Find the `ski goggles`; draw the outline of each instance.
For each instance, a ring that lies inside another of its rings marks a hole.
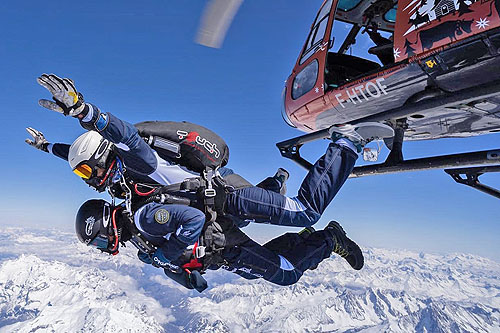
[[[98,249],[104,250],[108,249],[109,242],[108,237],[106,237],[102,235],[98,235],[87,245],[95,247]]]
[[[93,170],[92,169],[88,164],[82,164],[78,166],[72,171],[75,173],[75,174],[84,179],[90,179],[92,175]]]
[[[102,224],[101,229],[97,236],[92,239],[87,245],[92,246],[98,249],[105,251],[108,249],[110,243],[108,234],[105,230],[109,228],[109,224],[111,220],[111,210],[109,205],[104,205],[103,209],[102,218]]]

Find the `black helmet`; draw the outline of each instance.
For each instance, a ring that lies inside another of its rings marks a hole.
[[[76,233],[79,240],[87,245],[93,246],[104,252],[114,254],[118,253],[118,244],[119,240],[116,222],[112,216],[113,207],[106,200],[93,199],[85,202],[80,208],[76,216],[75,227]]]

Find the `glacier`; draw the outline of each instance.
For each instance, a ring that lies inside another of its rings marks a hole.
[[[316,270],[307,272],[297,284],[287,287],[276,286],[264,281],[256,280],[248,281],[226,271],[209,272],[205,275],[210,287],[202,293],[185,289],[163,275],[161,270],[142,264],[136,257],[136,250],[131,246],[122,248],[118,256],[106,255],[79,243],[74,234],[55,230],[37,230],[14,227],[2,227],[0,234],[0,332],[266,332],[500,332],[500,263],[471,254],[437,254],[363,247],[366,265],[361,271],[353,271],[344,260],[334,257],[324,261]]]

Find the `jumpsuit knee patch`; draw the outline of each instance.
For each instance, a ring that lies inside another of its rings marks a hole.
[[[287,271],[291,271],[295,269],[295,268],[287,259],[280,255],[278,255],[280,259],[280,269]]]

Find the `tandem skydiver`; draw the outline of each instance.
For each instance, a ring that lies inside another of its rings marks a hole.
[[[84,102],[83,97],[76,89],[72,80],[44,74],[38,78],[38,83],[50,91],[55,102],[40,99],[40,106],[80,119],[81,126],[89,131],[81,136],[69,147],[63,144],[50,144],[39,131],[27,128],[34,140],[27,140],[28,144],[68,160],[72,170],[91,186],[100,191],[111,188],[118,184],[122,187],[143,182],[168,187],[199,176],[199,174],[163,158],[140,137],[135,127],[108,113],[103,113],[94,105]],[[223,214],[218,221],[232,218],[287,226],[310,227],[316,222],[352,171],[357,155],[365,144],[371,140],[392,137],[394,132],[391,127],[377,123],[335,126],[330,129],[332,141],[329,145],[326,152],[314,165],[305,178],[296,197],[290,198],[270,190],[246,184],[234,187],[225,194],[219,208]],[[125,207],[126,211],[141,234],[158,248],[154,252],[140,258],[166,269],[176,262],[189,246],[193,246],[204,230],[206,215],[200,209],[187,205],[177,204],[174,199],[173,203],[145,202],[143,206]],[[223,255],[226,266],[254,277],[262,277],[272,282],[285,285],[296,282],[304,270],[313,267],[331,253],[332,249],[343,256],[353,268],[360,269],[363,265],[363,256],[358,246],[346,236],[339,224],[332,224],[324,231],[313,232],[313,239],[320,239],[320,245],[311,246],[319,250],[323,245],[324,251],[313,259],[306,253],[272,251],[270,262],[276,270],[266,267],[265,271],[274,273],[262,274],[262,268],[252,263],[262,261],[261,255],[242,246],[231,245],[231,237],[226,237],[226,250],[232,253]],[[117,249],[118,237],[111,223],[102,223],[98,233],[90,227],[90,222],[86,223],[87,231],[91,230],[92,239],[79,236],[87,245],[93,245],[103,250]],[[295,279],[275,280],[276,275],[284,276],[285,272],[294,272]],[[221,169],[221,177],[233,173],[227,169]],[[295,236],[296,241],[287,249],[293,249],[301,244]],[[255,246],[266,249],[248,239],[243,242],[252,243],[251,248]],[[230,222],[223,230],[236,230]],[[94,221],[99,219],[93,212]],[[309,264],[304,264],[305,257]]]

